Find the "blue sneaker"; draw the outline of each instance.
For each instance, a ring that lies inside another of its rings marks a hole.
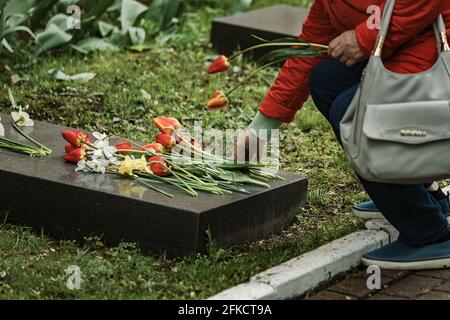
[[[438,269],[450,268],[450,240],[445,242],[425,246],[421,248],[413,248],[406,245],[399,241],[394,242],[388,245],[364,255],[362,259],[363,263],[368,266],[372,265],[376,265],[383,269],[394,270],[415,270]]]
[[[375,219],[383,219],[384,217],[372,200],[371,201],[363,202],[358,204],[353,207],[353,213],[358,217],[366,220]],[[450,197],[440,200],[439,202],[443,210],[449,218],[450,214]]]

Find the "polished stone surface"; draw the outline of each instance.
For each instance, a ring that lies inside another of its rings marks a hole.
[[[307,9],[295,7],[287,5],[276,5],[269,7],[255,10],[226,17],[214,19],[212,23],[211,40],[214,47],[222,54],[229,55],[238,48],[245,49],[260,42],[251,36],[256,35],[263,38],[271,40],[288,36],[297,37],[300,35],[303,23],[309,14]],[[255,59],[268,51],[260,49],[254,55]]]
[[[0,149],[0,215],[7,213],[9,222],[21,223],[46,232],[56,238],[73,239],[77,240],[90,235],[102,235],[106,243],[113,245],[122,241],[137,242],[144,251],[156,251],[164,250],[171,256],[181,255],[205,250],[207,243],[206,231],[208,227],[219,245],[226,246],[259,239],[281,230],[288,225],[306,200],[307,180],[301,177],[282,173],[289,181],[273,181],[271,189],[250,187],[251,195],[236,194],[221,196],[213,196],[202,193],[196,198],[181,194],[170,187],[162,187],[177,196],[172,199],[123,178],[111,175],[101,175],[75,172],[75,166],[63,161],[65,143],[60,134],[66,128],[42,122],[36,122],[35,128],[25,128],[26,132],[53,149],[52,157],[34,158]],[[0,115],[8,137],[17,140],[24,140],[10,125],[10,116]]]

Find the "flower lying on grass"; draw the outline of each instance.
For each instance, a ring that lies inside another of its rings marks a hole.
[[[326,55],[327,53],[328,46],[320,44],[307,42],[294,38],[284,38],[270,41],[254,36],[256,38],[262,42],[262,43],[238,52],[228,58],[222,55],[216,58],[208,69],[208,74],[212,74],[225,72],[231,69],[231,62],[243,54],[262,48],[276,48],[269,52],[259,59],[259,61],[262,66],[256,69],[243,79],[235,86],[231,89],[224,93],[218,90],[206,104],[206,108],[209,110],[213,110],[225,108],[229,103],[228,99],[232,93],[249,80],[257,73],[271,66],[278,64],[291,58],[306,57],[316,57]]]
[[[109,144],[110,137],[104,134],[94,133],[95,142],[85,133],[79,130],[65,131],[61,134],[70,144],[65,146],[67,154],[64,158],[67,162],[77,163],[76,171],[116,174],[124,178],[134,179],[139,183],[166,196],[173,197],[170,193],[160,189],[157,185],[165,184],[176,188],[192,196],[197,196],[199,191],[217,195],[221,195],[234,192],[249,193],[243,186],[247,184],[263,187],[270,187],[267,183],[270,179],[282,179],[277,176],[263,171],[264,165],[251,163],[238,164],[233,161],[210,154],[202,150],[202,146],[198,142],[181,132],[181,126],[177,120],[172,118],[159,117],[153,122],[161,131],[173,133],[161,133],[156,136],[157,141],[143,146],[123,138],[113,147]],[[183,150],[189,148],[196,156],[180,154],[178,150]],[[157,119],[174,119],[169,122],[158,122]],[[175,145],[180,148],[173,148]]]
[[[0,122],[0,148],[6,149],[31,156],[36,157],[46,156],[51,154],[52,150],[42,144],[25,133],[20,127],[30,127],[34,126],[34,121],[32,120],[27,112],[23,111],[24,108],[16,103],[13,95],[10,89],[8,89],[8,93],[12,108],[19,110],[11,112],[12,123],[12,127],[35,146],[32,146],[22,143],[17,142],[10,139],[5,138],[5,132],[4,127]],[[28,105],[27,107],[24,109],[28,109]]]

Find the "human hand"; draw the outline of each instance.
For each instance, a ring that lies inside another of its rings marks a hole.
[[[238,137],[236,142],[234,146],[234,150],[232,155],[232,159],[239,162],[254,162],[255,160],[259,161],[264,152],[267,145],[267,142],[257,137],[252,129],[246,128]]]
[[[365,54],[362,51],[358,43],[356,38],[356,34],[355,30],[351,30],[343,33],[332,41],[329,45],[328,53],[331,57],[339,59],[340,61],[348,67],[350,67],[367,58]]]

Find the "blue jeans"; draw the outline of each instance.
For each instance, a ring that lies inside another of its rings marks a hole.
[[[433,242],[444,236],[450,229],[447,219],[436,199],[427,192],[425,185],[401,185],[371,182],[359,177],[362,184],[368,194],[386,218],[400,233],[400,240],[411,247],[420,247]],[[317,107],[330,123],[339,141],[340,141],[339,124],[357,91],[366,61],[350,68],[342,64],[338,60],[329,58],[314,68],[310,76],[311,95]]]

